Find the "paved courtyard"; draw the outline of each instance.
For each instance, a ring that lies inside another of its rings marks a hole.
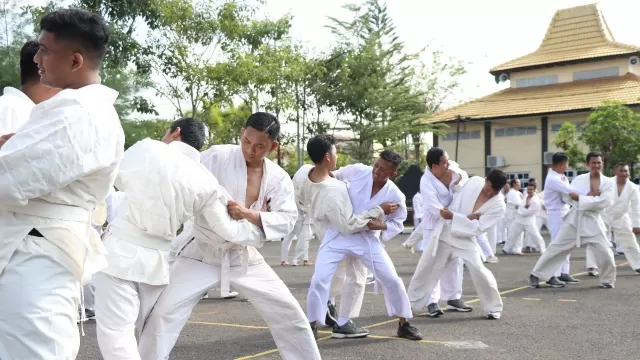
[[[449,359],[453,360],[576,359],[638,359],[640,352],[637,329],[640,322],[640,277],[629,268],[624,257],[616,256],[618,275],[615,289],[607,290],[599,288],[597,278],[587,277],[584,271],[585,261],[584,249],[580,249],[572,257],[572,273],[583,282],[560,289],[530,289],[527,285],[527,278],[538,256],[534,254],[521,256],[500,256],[500,263],[487,265],[495,273],[504,303],[503,318],[498,321],[485,320],[477,309],[467,314],[447,312],[439,318],[429,318],[420,313],[411,322],[423,332],[424,340],[416,342],[395,337],[396,320],[387,318],[383,295],[373,295],[371,285],[367,289],[361,316],[356,323],[370,329],[371,335],[365,339],[331,339],[329,329],[321,329],[318,343],[323,359]],[[202,300],[196,308],[175,347],[171,358],[176,360],[207,359],[281,359],[265,323],[249,302],[234,298],[233,300]],[[314,267],[279,267],[280,242],[267,243],[261,251],[267,261],[273,267],[305,309],[307,291]],[[400,246],[406,235],[402,235],[389,242],[387,249],[406,285],[408,285],[420,255],[410,254]],[[97,345],[94,320],[85,324],[86,336],[82,338],[78,360],[101,359]],[[465,271],[463,298],[476,308],[479,303],[470,279]],[[311,259],[315,258],[318,242],[313,242]]]

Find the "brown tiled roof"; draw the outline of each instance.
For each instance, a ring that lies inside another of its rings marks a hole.
[[[561,63],[571,61],[628,55],[640,52],[640,47],[623,44],[615,41],[601,12],[595,4],[591,4],[557,11],[554,16],[540,47],[534,52],[492,68],[490,72],[495,75],[501,72],[506,72],[524,68]]]
[[[625,76],[621,76],[579,81],[543,86],[516,88],[509,88],[475,100],[447,109],[421,121],[427,123],[444,122],[455,120],[457,116],[473,119],[492,119],[556,113],[592,109],[598,106],[605,100],[614,100],[623,102],[627,104],[640,104],[640,77],[628,72]]]

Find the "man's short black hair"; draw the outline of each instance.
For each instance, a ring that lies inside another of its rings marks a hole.
[[[537,189],[537,185],[534,183],[530,183],[532,182],[528,183],[527,187],[533,187],[534,190]]]
[[[20,84],[23,85],[30,83],[40,82],[39,70],[37,65],[34,61],[34,58],[39,49],[39,42],[32,40],[30,40],[25,43],[21,49],[20,54]]]
[[[513,187],[517,181],[518,183],[519,181],[520,180],[516,178],[512,178],[514,179],[509,180],[509,183],[511,187]]]
[[[561,152],[557,152],[553,154],[552,159],[552,164],[554,165],[558,165],[566,163],[569,161],[569,158],[565,153]]]
[[[602,158],[603,156],[601,152],[597,152],[593,151],[591,152],[589,152],[586,157],[586,162],[588,165],[591,159],[591,158],[600,157]]]
[[[402,160],[401,156],[397,153],[391,150],[385,150],[380,153],[379,157],[384,160],[391,163],[395,166],[396,169],[401,164]]]
[[[170,127],[170,132],[174,132],[178,128],[180,128],[181,141],[186,144],[191,146],[197,150],[200,151],[204,144],[206,136],[205,132],[205,128],[204,124],[200,121],[196,119],[192,118],[182,118],[173,122]]]
[[[257,112],[251,115],[250,115],[245,124],[245,129],[250,127],[256,130],[266,132],[271,140],[274,141],[278,138],[280,131],[280,124],[277,118],[273,115],[269,113],[265,112]]]
[[[491,183],[492,189],[498,192],[504,187],[507,182],[508,176],[502,171],[496,168],[492,168],[486,175],[486,179]]]
[[[437,147],[432,147],[427,151],[426,158],[427,164],[430,169],[434,165],[436,165],[440,163],[442,156],[444,156],[446,152],[442,149]]]
[[[627,163],[623,162],[620,162],[616,164],[615,168],[624,167],[628,167],[629,165]]]
[[[530,179],[529,177],[529,183],[536,182],[537,182],[536,178],[535,177],[531,177]]]
[[[56,10],[45,15],[40,22],[40,31],[45,31],[54,35],[56,40],[60,40],[70,42],[78,45],[84,53],[82,54],[93,60],[95,66],[98,68],[105,56],[110,38],[110,31],[105,21],[100,15],[81,9],[70,8]]]
[[[327,153],[331,152],[332,146],[335,146],[336,142],[337,142],[335,137],[327,134],[317,135],[309,139],[307,146],[307,152],[310,158],[314,164],[320,164]]]

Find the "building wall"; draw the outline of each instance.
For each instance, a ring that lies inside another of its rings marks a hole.
[[[628,58],[620,58],[618,59],[571,65],[566,65],[520,72],[512,73],[510,76],[510,86],[514,89],[517,85],[517,80],[535,78],[539,77],[557,75],[557,83],[565,83],[573,81],[573,72],[593,70],[614,67],[619,67],[619,75],[622,76],[629,72],[637,71],[637,69],[632,69],[628,62]]]
[[[456,123],[450,124],[447,130],[448,135],[439,137],[438,146],[447,152],[451,160],[455,160],[459,163],[462,169],[473,175],[484,176],[485,172],[484,127],[484,123],[461,123],[460,128],[461,135],[458,144],[458,158],[456,160],[455,155],[456,142],[455,138],[456,130]]]
[[[528,173],[528,177],[532,177],[541,178],[541,161],[542,157],[541,130],[541,117],[525,118],[501,120],[492,121],[491,155],[499,155],[504,157],[506,165],[502,170],[508,173]]]

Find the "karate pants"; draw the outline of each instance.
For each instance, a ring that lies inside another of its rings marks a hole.
[[[358,257],[346,257],[339,264],[335,274],[331,283],[330,296],[335,298],[340,296],[339,313],[339,317],[348,318],[355,318],[359,316],[364,297],[368,272],[367,268]]]
[[[79,331],[77,323],[81,284],[79,279],[60,261],[72,261],[62,250],[44,238],[27,236],[18,246],[0,276],[0,359],[41,360],[39,359],[71,360],[76,359],[80,342]]]
[[[331,282],[340,263],[347,257],[358,257],[365,266],[373,272],[375,278],[383,288],[388,316],[404,317],[408,319],[413,317],[405,287],[403,281],[398,275],[392,262],[382,244],[377,240],[366,240],[370,243],[362,241],[364,246],[360,248],[342,248],[340,239],[334,239],[321,246],[316,259],[315,271],[311,281],[307,299],[307,310],[309,322],[319,322],[324,325],[330,291]]]
[[[637,238],[633,232],[631,227],[619,227],[615,226],[610,228],[612,232],[617,246],[620,246],[628,262],[630,267],[634,270],[640,269],[640,248],[638,244]]]
[[[242,275],[241,266],[232,266],[229,273],[231,286],[245,296],[260,314],[268,326],[283,359],[288,360],[312,360],[321,359],[311,328],[300,305],[283,282],[266,262],[262,259],[259,263],[248,265],[247,275]],[[221,268],[188,258],[178,256],[171,271],[171,283],[165,288],[148,318],[140,336],[139,351],[142,360],[152,360],[167,359],[190,315],[202,296],[210,289],[219,285],[221,280]]]
[[[98,344],[102,355],[105,360],[140,360],[136,338],[142,331],[145,321],[155,304],[165,286],[163,285],[157,286],[125,280],[99,272],[96,277],[96,313],[100,315],[96,319]]]
[[[496,226],[496,233],[497,235],[496,240],[498,244],[507,242],[506,241],[507,233],[507,229],[508,225],[507,220],[504,216],[502,219],[500,219]]]
[[[424,249],[424,242],[425,244],[424,238],[422,238],[417,242],[415,251],[422,252]],[[415,218],[414,216],[414,229],[420,224],[421,220],[420,218]]]
[[[554,274],[554,272],[562,262],[576,247],[576,238],[575,240],[576,229],[571,226],[563,227],[563,228],[549,245],[545,253],[541,255],[533,270],[532,274],[540,279],[545,281],[551,278]],[[581,244],[585,245],[592,250],[597,266],[601,270],[599,275],[601,283],[609,283],[614,284],[616,276],[616,270],[613,252],[609,245],[609,241],[603,234],[589,237],[585,236],[580,237]]]
[[[299,219],[295,224],[293,231],[285,237],[281,245],[281,261],[285,263],[288,259],[288,256],[293,239],[297,238],[296,246],[294,251],[294,255],[292,260],[294,264],[296,264],[303,260],[304,261],[308,261],[309,255],[309,244],[313,236],[312,230],[310,224],[304,224],[304,219]]]
[[[427,305],[433,303],[438,303],[442,299],[447,301],[460,299],[462,295],[463,273],[463,263],[461,259],[456,258],[447,264],[436,285],[431,291]],[[422,254],[412,278],[426,276],[425,269],[424,270],[421,265],[425,260],[422,259],[426,256],[426,248],[428,248],[431,242],[431,230],[427,230],[424,237],[425,249]]]
[[[429,294],[437,285],[438,280],[449,264],[455,259],[461,260],[466,264],[483,309],[486,314],[494,312],[502,312],[503,305],[494,274],[483,265],[478,249],[471,250],[459,249],[454,247],[442,241],[438,241],[436,255],[432,255],[434,244],[432,243],[427,246],[417,267],[421,269],[420,277],[417,270],[414,275],[409,286],[408,292],[412,308],[416,310],[422,309],[428,305],[430,301],[425,294]]]
[[[551,238],[549,246],[554,241],[561,229],[563,224],[562,212],[554,212],[548,211],[547,215],[547,223]],[[559,277],[562,274],[569,274],[570,270],[570,252],[564,260],[560,263],[558,268],[555,271],[553,276]]]
[[[95,274],[91,276],[91,280],[84,285],[83,284],[84,300],[84,305],[85,309],[95,311],[95,293],[96,289],[95,282]]]
[[[509,253],[521,253],[523,246],[523,233],[532,239],[533,239],[534,245],[531,246],[539,249],[541,253],[545,251],[546,247],[543,238],[540,234],[536,228],[536,225],[527,225],[516,222],[514,222],[511,228],[511,231],[509,235],[508,240],[503,249]]]
[[[493,252],[486,233],[482,233],[484,234],[481,234],[476,237],[478,244],[480,247],[483,255],[485,259],[482,260],[485,260],[494,257],[495,257],[495,253]]]

